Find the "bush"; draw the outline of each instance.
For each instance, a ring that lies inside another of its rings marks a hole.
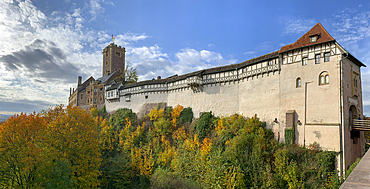
[[[156,189],[166,189],[170,188],[177,189],[192,189],[201,188],[195,184],[197,183],[192,182],[189,180],[182,178],[174,178],[171,174],[171,172],[167,169],[157,168],[155,171],[155,172],[150,179],[151,187],[149,188]]]
[[[195,124],[195,129],[199,139],[201,140],[205,138],[208,132],[209,133],[213,128],[212,123],[212,119],[214,116],[213,117],[212,112],[204,112],[199,119]]]
[[[186,123],[191,123],[193,118],[193,112],[191,107],[188,107],[184,109],[183,110],[180,114],[179,121],[180,125],[182,125]]]
[[[110,116],[109,123],[110,125],[114,126],[114,129],[116,130],[120,130],[125,127],[124,126],[126,122],[126,118],[128,118],[132,123],[132,125],[136,125],[137,119],[136,120],[136,115],[131,109],[123,108],[124,109],[120,109],[115,112],[111,118]]]

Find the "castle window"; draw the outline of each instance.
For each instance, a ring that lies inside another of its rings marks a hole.
[[[108,61],[106,61],[106,65],[108,65]]]
[[[82,100],[83,98],[83,94],[82,93],[80,97],[81,97]]]
[[[302,65],[304,65],[302,66],[307,65],[308,58],[306,57],[305,56],[302,60]]]
[[[106,57],[108,57],[108,51],[106,51]]]
[[[102,88],[101,86],[100,91],[103,91],[103,87]]]
[[[148,99],[148,95],[147,96],[146,94],[145,99]]]
[[[322,72],[319,77],[319,85],[324,85],[329,84],[329,74],[326,72]]]
[[[97,100],[97,98],[94,98],[94,102],[98,101]]]
[[[310,37],[310,42],[312,43],[317,41],[317,37],[319,37],[317,35],[315,36]]]
[[[330,52],[326,52],[328,53],[324,53],[324,62],[329,62],[330,60]]]
[[[302,87],[301,86],[301,78],[297,78],[296,81],[296,88]]]
[[[315,64],[320,64],[320,60],[321,56],[320,54],[316,54],[315,57]]]
[[[87,100],[87,103],[89,103],[89,97]]]
[[[97,88],[94,88],[94,92],[97,92]]]
[[[325,75],[325,84],[329,84],[329,75]]]
[[[116,56],[120,56],[120,53],[118,52],[116,52]]]

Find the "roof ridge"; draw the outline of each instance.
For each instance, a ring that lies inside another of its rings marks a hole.
[[[325,42],[334,41],[336,41],[322,25],[320,22],[316,24],[312,27],[312,28],[299,38],[298,40],[291,44],[286,45],[282,47],[281,48],[279,52],[280,53],[290,50],[303,47],[321,43]],[[310,36],[314,35],[319,35],[319,36],[315,42],[310,42]]]

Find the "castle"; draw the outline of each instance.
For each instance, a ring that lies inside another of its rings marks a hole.
[[[82,84],[79,78],[78,89],[70,95],[70,104],[87,108],[94,105],[100,106],[105,104],[107,111],[111,112],[121,108],[130,108],[140,116],[146,114],[150,109],[159,105],[173,107],[179,104],[185,107],[192,107],[195,117],[199,117],[204,112],[211,111],[217,116],[225,116],[237,113],[247,116],[257,115],[274,133],[277,140],[284,142],[286,129],[295,128],[296,144],[307,145],[316,142],[324,149],[338,152],[337,165],[342,174],[357,157],[362,155],[365,146],[363,129],[356,127],[357,120],[362,118],[363,112],[361,78],[360,68],[365,65],[340,46],[334,38],[318,23],[294,43],[284,46],[280,50],[237,64],[201,70],[183,75],[176,75],[168,78],[143,81],[126,85],[116,82],[112,79],[124,66],[124,49],[111,44],[103,50],[103,77],[96,80],[90,78]]]

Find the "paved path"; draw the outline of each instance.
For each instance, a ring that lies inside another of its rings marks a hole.
[[[368,150],[364,156],[362,158],[358,164],[349,176],[341,186],[340,189],[370,189],[370,150]]]

